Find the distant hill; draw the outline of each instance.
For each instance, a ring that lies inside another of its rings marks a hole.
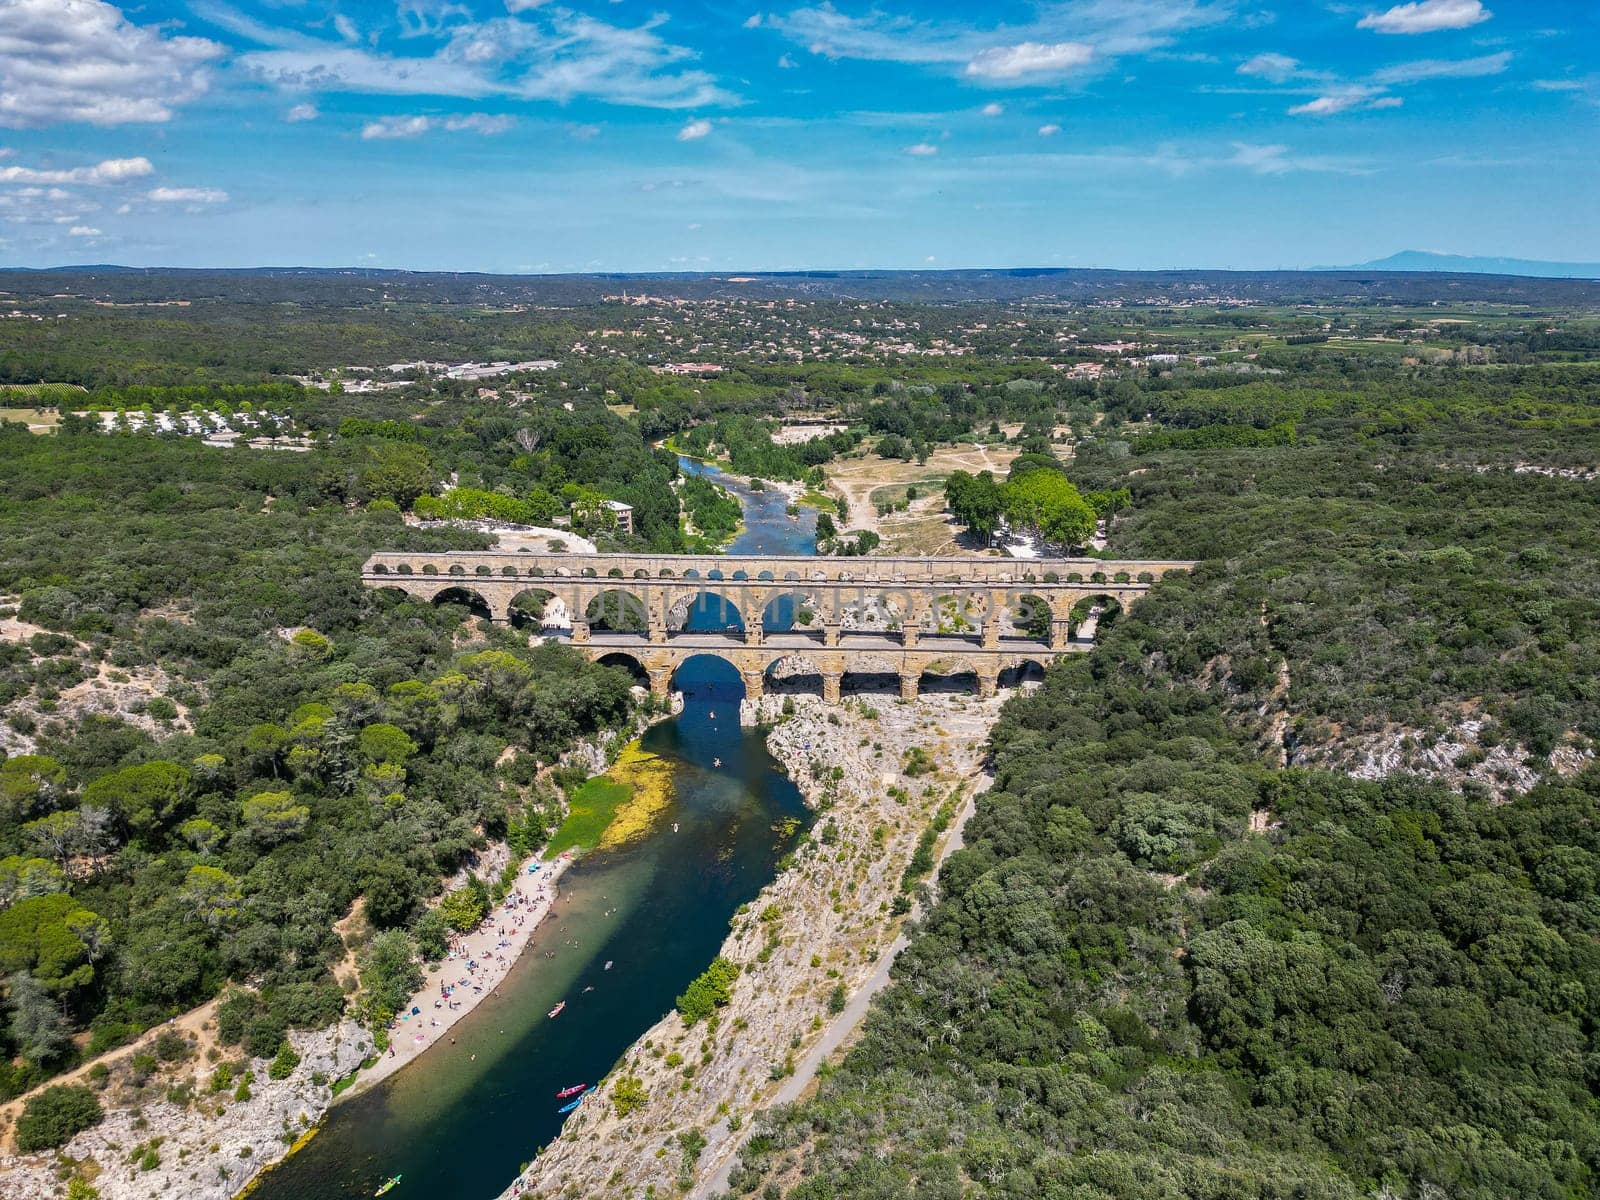
[[[589,305],[624,292],[691,299],[795,297],[812,300],[854,300],[928,303],[1011,302],[1149,304],[1269,303],[1404,304],[1479,302],[1548,306],[1600,304],[1600,278],[1521,277],[1480,273],[1349,268],[1302,271],[1122,271],[1069,268],[921,271],[842,271],[553,275],[505,275],[343,268],[170,269],[96,265],[34,270],[0,267],[0,294],[21,297],[61,296],[116,303],[145,303],[172,300],[231,303],[292,303],[312,307],[362,305],[381,301],[473,305]]]
[[[1468,256],[1416,250],[1405,250],[1382,259],[1368,262],[1352,267],[1316,268],[1320,270],[1346,271],[1357,270],[1411,272],[1441,272],[1549,278],[1600,279],[1600,263],[1571,263],[1500,257]]]

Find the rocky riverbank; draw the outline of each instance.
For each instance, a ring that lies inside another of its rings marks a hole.
[[[91,1181],[103,1200],[146,1200],[160,1196],[197,1200],[228,1200],[311,1130],[334,1098],[333,1085],[356,1069],[374,1047],[370,1032],[347,1020],[323,1030],[291,1033],[288,1039],[300,1061],[282,1080],[269,1077],[269,1061],[217,1047],[209,1028],[179,1034],[188,1048],[185,1061],[165,1063],[153,1055],[133,1055],[91,1082],[107,1111],[102,1123],[77,1134],[59,1152],[0,1158],[0,1194],[11,1200],[57,1200],[66,1194],[66,1179],[75,1174]]]
[[[935,694],[907,704],[884,696],[831,708],[812,696],[762,700],[760,716],[773,724],[767,745],[819,813],[811,835],[795,852],[793,864],[736,916],[721,955],[738,969],[727,1004],[694,1025],[672,1011],[640,1038],[571,1118],[561,1135],[504,1195],[528,1197],[672,1194],[717,1171],[737,1148],[742,1128],[795,1074],[855,993],[873,977],[904,920],[894,904],[919,838],[942,806],[980,782],[985,741],[1002,701]]]

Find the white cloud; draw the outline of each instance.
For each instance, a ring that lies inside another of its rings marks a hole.
[[[1232,15],[1232,0],[1047,0],[1038,7],[1032,20],[1013,26],[983,28],[951,20],[922,21],[874,9],[858,18],[827,2],[764,18],[764,24],[817,55],[954,68],[973,79],[1019,81],[1050,76],[1123,55],[1144,53],[1169,46],[1185,31],[1221,21]],[[1059,40],[1064,30],[1071,32],[1071,41]],[[982,13],[982,6],[969,6],[969,12]]]
[[[939,148],[936,144],[925,142],[920,142],[905,148],[905,153],[912,156],[921,157],[930,157],[938,154]]]
[[[101,0],[7,0],[0,4],[0,126],[31,127],[64,122],[83,122],[100,125],[167,121],[173,108],[204,94],[210,81],[207,65],[225,51],[221,45],[199,37],[165,37],[159,26],[136,26],[126,20],[118,8]]]
[[[1044,137],[1051,137],[1061,133],[1061,125],[1053,123],[1047,123],[1038,128],[1038,135]]]
[[[1585,90],[1585,85],[1582,81],[1569,79],[1540,79],[1533,81],[1531,86],[1536,90],[1550,92],[1576,92]]]
[[[81,225],[74,225],[68,231],[70,236],[89,238],[99,237],[103,232],[99,229],[91,226]]]
[[[1217,165],[1243,169],[1260,175],[1280,175],[1299,171],[1365,174],[1368,170],[1346,160],[1328,157],[1294,155],[1288,146],[1277,144],[1266,145],[1234,142],[1234,154]]]
[[[777,66],[781,69],[788,70],[795,69],[799,66],[790,55],[786,53],[779,57],[777,61]]]
[[[753,14],[742,23],[742,27],[746,29],[754,29],[759,28],[762,24],[762,14],[758,12]]]
[[[1409,35],[1466,28],[1489,19],[1492,15],[1479,0],[1418,0],[1418,2],[1400,4],[1381,12],[1371,13],[1358,22],[1358,28],[1369,29],[1379,33]]]
[[[1291,107],[1288,111],[1290,115],[1329,116],[1364,107],[1372,107],[1379,94],[1378,89],[1362,86],[1355,86],[1318,96],[1309,102]]]
[[[158,187],[146,193],[146,199],[158,203],[185,203],[193,205],[223,203],[229,199],[228,193],[220,189],[207,187]]]
[[[980,111],[983,116],[991,118],[1001,116],[1004,112],[1004,106],[997,102],[991,102],[984,105]]]
[[[965,71],[966,76],[994,80],[1016,80],[1031,76],[1058,74],[1087,65],[1094,57],[1093,47],[1080,42],[1063,42],[1048,44],[1033,42],[1024,42],[1012,46],[988,48],[978,53],[966,64]]]
[[[1247,60],[1236,69],[1238,74],[1263,78],[1273,82],[1284,82],[1299,73],[1299,63],[1297,59],[1277,53],[1260,53]]]
[[[704,138],[712,132],[712,122],[708,119],[701,118],[688,120],[676,135],[678,141],[685,142]]]
[[[149,159],[142,157],[104,160],[92,166],[61,169],[44,169],[19,166],[0,166],[0,183],[80,184],[103,185],[117,184],[152,174],[154,169]]]
[[[460,22],[471,22],[473,14],[470,9],[456,0],[400,0],[396,7],[401,27],[401,37],[438,37],[448,26]],[[508,3],[508,11],[514,12],[519,10]]]
[[[361,40],[360,30],[347,15],[336,13],[332,19],[335,30],[346,42],[355,43]]]
[[[314,104],[308,103],[301,103],[293,106],[286,113],[284,118],[286,122],[294,123],[315,120],[319,118],[320,112]]]
[[[1386,85],[1411,83],[1438,78],[1475,78],[1503,73],[1512,59],[1511,51],[1502,51],[1497,53],[1468,59],[1446,60],[1422,60],[1399,64],[1375,71],[1371,77],[1377,83]]]
[[[288,88],[327,91],[476,98],[495,96],[562,101],[586,96],[618,104],[663,108],[685,108],[736,101],[711,74],[693,65],[694,51],[666,42],[658,31],[667,19],[658,15],[635,27],[618,26],[563,8],[536,11],[529,17],[504,17],[448,27],[439,34],[444,43],[428,55],[393,55],[326,40],[241,24],[238,30],[269,46],[240,55],[238,65],[254,78]]]
[[[503,114],[470,113],[441,117],[433,117],[422,115],[396,115],[377,119],[363,126],[360,137],[364,140],[392,140],[412,138],[432,131],[455,132],[471,132],[487,136],[497,135],[506,132],[515,126],[515,117]]]

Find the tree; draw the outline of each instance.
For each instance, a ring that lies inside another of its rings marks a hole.
[[[389,930],[374,937],[360,960],[360,979],[368,994],[368,1016],[375,1026],[382,1027],[406,1003],[423,982],[424,976],[416,961],[412,942],[403,930]]]
[[[1005,507],[999,486],[990,472],[984,471],[975,476],[963,471],[955,471],[948,478],[945,485],[946,504],[954,517],[980,538],[989,538],[997,529]]]
[[[0,913],[0,971],[29,971],[42,986],[57,993],[89,984],[95,977],[91,952],[102,948],[107,935],[102,920],[66,893],[56,893],[25,898]]]
[[[310,806],[295,803],[290,792],[264,792],[246,799],[241,806],[244,826],[254,840],[264,846],[272,846],[300,834],[310,821]]]
[[[625,1075],[618,1078],[611,1091],[612,1104],[618,1118],[624,1118],[648,1102],[648,1094],[641,1080],[637,1076]]]
[[[358,743],[362,756],[370,763],[402,764],[417,752],[418,747],[404,731],[394,725],[385,723],[374,723],[363,728],[358,737]]]
[[[70,1029],[60,1003],[27,971],[18,971],[10,979],[9,1000],[12,1011],[11,1034],[23,1058],[36,1068],[59,1058],[70,1046]]]
[[[63,871],[53,863],[43,858],[12,855],[0,860],[0,908],[7,907],[18,899],[68,890],[68,880]]]
[[[20,755],[0,761],[0,819],[9,823],[20,822],[45,811],[57,804],[66,789],[67,772],[55,758],[43,755]]]
[[[205,927],[215,930],[239,917],[242,895],[235,877],[222,869],[205,865],[195,865],[190,868],[179,894],[180,901],[191,909]]]
[[[18,1149],[26,1154],[62,1146],[77,1133],[100,1123],[104,1115],[99,1100],[89,1088],[80,1086],[54,1085],[29,1098],[16,1125],[15,1135]]]
[[[718,956],[707,969],[690,984],[684,993],[677,998],[676,1007],[687,1025],[693,1025],[712,1014],[715,1008],[727,1005],[731,999],[731,985],[738,975],[738,967],[728,959]]]
[[[158,760],[127,767],[96,779],[84,791],[84,804],[107,809],[138,837],[149,837],[181,815],[190,794],[191,773],[179,764]]]
[[[1094,509],[1083,499],[1074,485],[1058,470],[1036,469],[1008,481],[1003,490],[1006,516],[1015,525],[1035,530],[1045,541],[1060,545],[1082,545],[1094,532],[1096,521]]]

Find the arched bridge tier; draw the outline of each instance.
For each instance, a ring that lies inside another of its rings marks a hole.
[[[1100,621],[1131,606],[1168,572],[1190,570],[1190,561],[1154,560],[734,556],[730,555],[538,554],[495,552],[425,553],[387,552],[373,555],[363,568],[363,583],[434,601],[447,592],[481,603],[495,622],[508,622],[519,596],[559,601],[574,642],[594,658],[626,653],[643,667],[657,691],[666,692],[678,663],[698,653],[721,656],[741,670],[749,696],[759,695],[766,668],[787,657],[804,656],[817,665],[829,696],[838,694],[838,680],[859,656],[891,664],[909,695],[928,666],[954,662],[976,674],[985,693],[1002,673],[1024,662],[1044,663],[1059,655],[1089,648]],[[710,632],[684,629],[689,608],[709,604],[727,616],[722,628]]]

